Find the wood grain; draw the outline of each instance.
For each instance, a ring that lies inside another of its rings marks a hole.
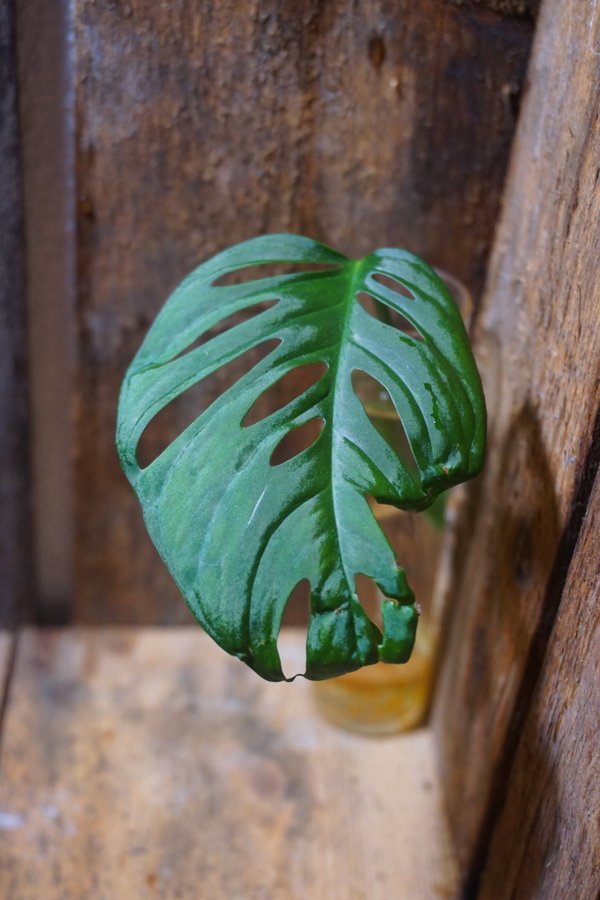
[[[87,622],[189,621],[189,614],[144,533],[140,512],[118,466],[112,441],[119,384],[142,336],[167,294],[192,267],[225,245],[263,232],[298,231],[326,241],[348,254],[363,254],[376,246],[407,245],[478,289],[495,219],[532,30],[532,20],[499,15],[480,5],[456,6],[443,0],[307,3],[300,4],[179,1],[168,4],[82,1],[75,6],[79,310],[79,360],[76,455],[77,509],[75,618]],[[186,394],[182,408],[170,407],[161,434],[172,439],[186,416],[221,389],[233,373],[227,373],[198,395]]]
[[[69,3],[65,0],[22,0],[15,4],[19,70],[19,109],[24,183],[28,342],[28,363],[30,379],[31,427],[32,539],[34,553],[36,593],[34,611],[39,620],[61,623],[67,615],[73,588],[73,359],[75,348],[74,290],[75,286],[73,241],[74,233],[74,193],[72,113],[73,94],[70,74]]]
[[[327,897],[336,900],[428,900],[454,896],[457,875],[442,811],[429,732],[420,731],[393,739],[374,740],[337,731],[314,715],[308,683],[300,680],[291,685],[269,685],[221,651],[197,630],[171,629],[29,631],[22,635],[5,731],[0,806],[4,832],[0,848],[0,887],[6,900],[99,898],[194,897],[200,900]],[[288,631],[284,640],[286,659],[296,660],[303,652],[299,637]]]
[[[507,785],[505,804],[495,830],[489,858],[482,882],[481,900],[499,898],[499,885],[505,897],[594,898],[600,885],[600,759],[598,753],[598,725],[600,721],[600,563],[598,544],[600,533],[600,480],[598,476],[574,556],[538,684],[531,704]]]
[[[28,444],[29,429],[24,301],[25,297],[25,263],[23,241],[23,205],[19,146],[17,72],[14,31],[13,4],[7,0],[0,0],[0,322],[0,573],[0,627],[12,624],[31,598],[30,478]]]
[[[486,469],[475,490],[479,502],[472,505],[468,539],[460,546],[462,576],[454,584],[453,619],[436,708],[436,730],[452,819],[463,872],[476,872],[485,855],[490,829],[505,787],[506,771],[539,670],[598,460],[599,448],[594,439],[599,405],[600,299],[597,265],[600,254],[600,126],[600,17],[592,1],[573,5],[547,0],[540,14],[528,82],[487,289],[476,330],[480,348],[485,351],[490,420],[490,445]]]

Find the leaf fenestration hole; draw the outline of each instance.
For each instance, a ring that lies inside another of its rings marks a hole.
[[[410,566],[410,558],[414,556],[415,520],[420,514],[410,513],[388,504],[377,502],[373,497],[369,496],[369,505],[378,524],[395,553],[397,558],[402,557],[404,568],[408,560]]]
[[[212,282],[214,287],[240,284],[265,278],[289,274],[319,272],[338,269],[340,267],[333,264],[303,263],[264,263],[244,267],[224,274]]]
[[[301,634],[303,639],[294,642],[293,651],[294,657],[290,659],[286,653],[287,645],[283,648],[281,655],[282,668],[286,677],[292,677],[305,671],[306,667],[306,639],[308,632],[310,617],[310,604],[311,590],[310,581],[306,578],[300,581],[292,591],[287,601],[281,624],[281,629],[293,627],[297,634]],[[300,647],[304,648],[302,657],[297,651]]]
[[[416,341],[423,341],[423,337],[412,323],[405,317],[373,296],[363,291],[357,293],[357,298],[364,309],[372,316],[397,329]]]
[[[373,624],[375,624],[381,632],[383,627],[381,606],[382,596],[381,592],[373,580],[373,579],[359,572],[355,577],[355,585],[359,600],[365,612]]]
[[[297,456],[312,445],[319,437],[323,428],[324,422],[321,416],[316,416],[299,426],[287,432],[273,451],[270,460],[270,465],[275,466],[280,465],[288,461]]]
[[[352,385],[355,393],[361,402],[369,419],[376,430],[396,453],[410,474],[414,476],[418,473],[418,467],[413,454],[402,422],[386,388],[376,379],[364,371],[356,369],[352,372]]]
[[[439,560],[444,536],[443,531],[434,528],[426,515],[398,509],[388,504],[378,503],[370,496],[369,503],[378,524],[393,550],[398,563],[404,570],[408,581],[417,597],[426,601],[426,607],[433,596],[438,568],[432,561]]]
[[[228,330],[261,314],[278,302],[277,298],[272,300],[263,301],[243,310],[239,310],[222,319],[216,323],[209,329],[203,333],[169,360],[173,361],[208,343],[214,338]]]
[[[381,273],[374,273],[373,279],[388,288],[410,299],[415,299],[414,295],[402,282],[395,278]]]
[[[297,366],[289,371],[265,391],[253,404],[242,421],[242,426],[249,426],[257,423],[286,405],[301,395],[320,380],[328,369],[327,365],[321,361]]]
[[[310,615],[310,596],[311,592],[309,579],[305,578],[300,581],[291,592],[287,602],[282,620],[281,627],[303,627],[308,630]]]
[[[217,400],[221,395],[259,363],[281,343],[280,339],[269,339],[251,348],[189,388],[185,390],[170,402],[154,416],[143,431],[137,446],[136,457],[140,468],[144,469],[157,459],[177,437]]]

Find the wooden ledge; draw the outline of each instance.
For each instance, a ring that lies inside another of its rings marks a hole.
[[[143,897],[228,898],[370,898],[416,899],[455,896],[457,872],[440,798],[430,734],[427,729],[388,739],[369,739],[335,730],[314,713],[308,683],[269,685],[222,652],[197,629],[110,629],[26,630],[20,634],[3,730],[0,804],[0,894],[8,898],[138,898]],[[281,638],[286,657],[302,654],[300,637],[291,630]]]

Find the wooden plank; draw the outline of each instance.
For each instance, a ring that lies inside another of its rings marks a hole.
[[[69,69],[70,61],[69,4],[64,0],[47,4],[46,0],[22,0],[16,5],[19,71],[19,110],[22,140],[27,258],[28,356],[31,391],[31,447],[33,490],[33,541],[35,549],[36,614],[41,621],[61,622],[68,613],[73,585],[73,427],[74,288],[73,211],[72,93]]]
[[[83,0],[75,5],[76,40],[79,305],[80,358],[77,430],[77,620],[90,622],[189,621],[189,615],[143,531],[140,512],[117,464],[113,443],[116,400],[121,379],[151,319],[171,289],[194,265],[229,243],[264,232],[301,231],[357,256],[383,244],[407,245],[478,288],[497,209],[532,30],[530,18],[498,15],[483,6],[450,5],[445,0],[307,3],[283,5],[278,2],[148,3],[143,0],[105,4]],[[172,404],[161,433],[172,438],[181,426],[181,415]]]
[[[268,684],[221,651],[197,629],[28,631],[22,636],[4,740],[4,775],[0,789],[0,825],[5,822],[0,851],[0,885],[6,898],[146,897],[259,898],[329,897],[333,900],[452,897],[456,886],[456,871],[441,805],[429,733],[425,730],[382,741],[339,732],[317,717],[311,704],[309,684],[301,679],[291,685]],[[284,658],[297,664],[304,651],[297,632],[284,637]]]
[[[435,712],[436,728],[449,804],[463,871],[480,869],[506,782],[507,770],[539,670],[599,458],[598,429],[600,342],[600,284],[596,275],[600,252],[600,131],[598,113],[600,91],[600,17],[592,0],[573,5],[547,0],[540,15],[524,104],[487,289],[476,332],[487,359],[490,429],[490,448],[486,468],[476,490],[467,537],[460,548],[462,576],[454,582],[454,614]]]
[[[572,562],[550,643],[507,785],[506,801],[495,830],[489,858],[483,877],[481,898],[497,899],[499,884],[506,897],[596,897],[600,883],[600,758],[598,754],[598,724],[600,720],[600,560],[597,547],[600,530],[600,479],[599,475]]]
[[[0,627],[12,624],[31,599],[31,568],[29,516],[30,512],[30,479],[28,453],[28,421],[26,339],[24,304],[25,287],[24,280],[23,209],[17,109],[17,69],[14,36],[13,4],[7,0],[0,0],[0,185],[0,361],[0,572]]]

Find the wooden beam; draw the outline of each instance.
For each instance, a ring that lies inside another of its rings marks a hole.
[[[0,628],[12,625],[31,603],[33,582],[30,576],[32,565],[30,515],[29,420],[25,299],[25,264],[23,210],[19,136],[17,70],[13,5],[9,0],[0,0],[0,329]]]
[[[477,338],[488,359],[487,386],[490,404],[490,443],[486,468],[477,488],[467,535],[460,548],[462,576],[454,582],[454,612],[435,713],[435,722],[450,810],[463,871],[476,881],[484,863],[515,750],[537,680],[598,463],[598,411],[600,399],[600,282],[597,275],[600,256],[600,17],[595,0],[572,4],[546,0],[539,18],[525,98],[486,293],[478,321]]]
[[[23,160],[27,264],[28,344],[31,394],[31,444],[33,492],[33,542],[35,550],[36,614],[42,621],[61,622],[69,613],[73,583],[73,365],[75,349],[73,213],[74,209],[72,89],[70,67],[69,5],[67,1],[23,0],[16,5],[19,72],[19,98]]]
[[[597,751],[600,710],[600,559],[598,551],[600,528],[600,480],[598,476],[573,559],[545,659],[506,786],[505,800],[495,828],[489,856],[482,880],[481,900],[497,900],[500,884],[504,897],[595,897],[600,880],[600,758]]]

